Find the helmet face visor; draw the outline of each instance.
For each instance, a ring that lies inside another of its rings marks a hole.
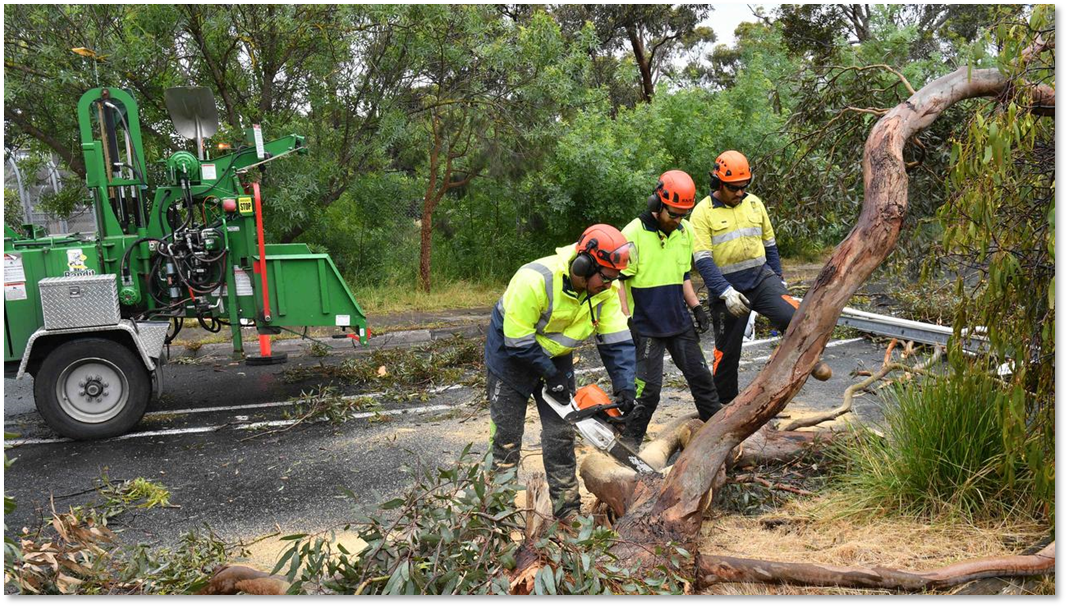
[[[637,250],[632,242],[628,242],[611,251],[607,251],[602,249],[598,249],[596,254],[599,264],[620,270],[624,270],[630,265],[637,263]]]

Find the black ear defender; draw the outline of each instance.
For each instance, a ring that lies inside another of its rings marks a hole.
[[[590,252],[597,247],[597,239],[591,239],[587,245],[586,249],[578,254],[578,256],[572,262],[570,268],[571,272],[577,276],[588,278],[597,272],[597,264],[593,256]]]
[[[663,181],[658,181],[657,186],[654,188],[653,193],[647,200],[647,207],[650,212],[654,214],[659,213],[663,208],[663,204],[659,194],[660,191],[663,187]]]

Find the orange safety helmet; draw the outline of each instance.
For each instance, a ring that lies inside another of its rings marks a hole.
[[[661,204],[683,209],[691,209],[695,205],[696,189],[694,181],[686,172],[679,170],[669,170],[661,175],[654,193]]]
[[[720,154],[716,159],[713,169],[709,174],[711,178],[713,190],[718,190],[720,182],[729,183],[748,181],[752,179],[749,163],[744,155],[734,150],[729,150]]]
[[[572,263],[571,270],[577,275],[590,278],[597,270],[597,265],[622,271],[630,264],[636,262],[636,252],[633,243],[627,241],[626,237],[617,229],[607,224],[596,224],[586,228],[576,246],[576,250],[579,254]]]

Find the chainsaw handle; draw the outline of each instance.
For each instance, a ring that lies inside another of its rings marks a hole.
[[[618,403],[612,403],[599,405],[590,407],[580,410],[573,411],[565,416],[565,420],[569,422],[576,422],[593,416],[611,409],[618,409]],[[609,416],[606,421],[616,424],[624,424],[630,421],[642,407],[640,404],[636,404],[627,414],[619,416]]]
[[[565,415],[565,420],[569,422],[576,422],[593,416],[597,414],[616,407],[615,403],[610,403],[584,408],[586,409],[576,410]]]

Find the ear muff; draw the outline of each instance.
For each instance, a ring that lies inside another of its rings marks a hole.
[[[573,274],[586,278],[590,277],[597,272],[597,264],[592,255],[585,251],[578,254],[571,264],[570,269]]]
[[[713,169],[709,172],[710,182],[710,188],[712,192],[718,191],[721,187],[722,183],[720,179],[717,174],[719,169],[719,163],[714,163]]]
[[[657,185],[654,189],[652,195],[647,200],[647,207],[650,212],[654,214],[659,213],[663,208],[663,203],[659,194],[663,186],[663,181],[658,181]]]

